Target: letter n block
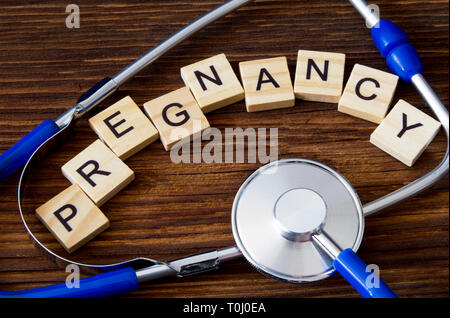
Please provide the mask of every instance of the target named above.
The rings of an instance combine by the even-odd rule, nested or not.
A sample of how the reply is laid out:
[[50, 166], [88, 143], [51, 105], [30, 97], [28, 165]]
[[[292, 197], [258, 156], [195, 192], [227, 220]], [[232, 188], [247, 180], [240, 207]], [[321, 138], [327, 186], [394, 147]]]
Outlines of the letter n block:
[[141, 150], [148, 145], [158, 139], [158, 132], [150, 121], [131, 98], [127, 96], [96, 115], [89, 119], [89, 123], [92, 129], [96, 132], [100, 139], [108, 145], [111, 149], [120, 159], [124, 160]]
[[65, 177], [74, 184], [78, 184], [83, 191], [88, 195], [97, 206], [101, 206], [131, 182], [134, 178], [134, 172], [121, 160], [100, 140], [97, 140], [64, 165], [61, 169]]
[[291, 107], [295, 105], [295, 98], [292, 84], [286, 57], [277, 57], [273, 58], [242, 62], [239, 65], [242, 80], [244, 86], [246, 106], [248, 112], [252, 112]]
[[189, 87], [202, 111], [206, 113], [237, 102], [244, 98], [244, 91], [224, 53], [209, 58], [181, 68], [181, 76], [186, 86]]
[[342, 93], [345, 64], [345, 54], [337, 53], [311, 51], [303, 50], [299, 50], [298, 53], [294, 87], [295, 96], [300, 99], [304, 100], [331, 103], [338, 103]]
[[355, 64], [338, 105], [338, 111], [379, 124], [383, 120], [386, 115], [395, 92], [398, 81], [398, 76], [382, 71], [368, 67], [359, 64]]
[[74, 184], [61, 192], [41, 206], [36, 209], [37, 216], [60, 243], [69, 253], [74, 251], [89, 241], [109, 227], [109, 220], [76, 184]]
[[370, 142], [406, 165], [411, 167], [429, 145], [439, 131], [441, 124], [437, 121], [423, 112], [401, 99], [393, 108], [382, 122], [371, 135]]
[[190, 91], [186, 86], [145, 103], [144, 110], [151, 119], [159, 131], [160, 137], [165, 149], [169, 150], [177, 143], [181, 144], [188, 142], [192, 139], [201, 137], [201, 132], [210, 127], [206, 118]]

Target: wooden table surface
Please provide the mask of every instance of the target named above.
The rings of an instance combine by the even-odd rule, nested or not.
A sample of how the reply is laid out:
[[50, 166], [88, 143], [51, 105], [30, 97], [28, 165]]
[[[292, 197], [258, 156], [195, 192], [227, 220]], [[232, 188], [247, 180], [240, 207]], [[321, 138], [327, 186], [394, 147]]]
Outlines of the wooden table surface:
[[[0, 152], [5, 151], [27, 132], [46, 118], [54, 119], [75, 102], [79, 95], [105, 76], [111, 76], [142, 54], [188, 23], [221, 3], [215, 0], [189, 1], [157, 1], [79, 0], [81, 26], [78, 30], [65, 28], [65, 7], [70, 2], [2, 0], [0, 6]], [[230, 220], [230, 211], [234, 196], [241, 183], [259, 164], [174, 164], [158, 141], [126, 161], [136, 174], [135, 181], [101, 208], [111, 221], [111, 228], [71, 256], [74, 260], [100, 263], [142, 256], [166, 261], [186, 255], [233, 245]], [[347, 1], [259, 1], [246, 6], [215, 23], [172, 50], [133, 79], [97, 108], [102, 109], [129, 94], [139, 105], [184, 85], [178, 72], [181, 66], [224, 52], [237, 72], [239, 61], [280, 56], [287, 56], [292, 78], [295, 70], [297, 49], [340, 52], [347, 54], [345, 80], [349, 76], [352, 66], [357, 63], [387, 71], [387, 66], [376, 50], [360, 17]], [[337, 104], [316, 103], [297, 100], [295, 108], [247, 114], [243, 101], [208, 114], [210, 125], [223, 130], [227, 127], [279, 128], [279, 158], [304, 157], [322, 162], [338, 170], [355, 186], [364, 204], [403, 186], [430, 171], [443, 158], [446, 141], [442, 130], [414, 167], [409, 168], [369, 143], [369, 136], [377, 125], [337, 112]], [[379, 265], [382, 276], [400, 297], [449, 297], [448, 177], [427, 191], [367, 219], [364, 238], [359, 253], [366, 262]], [[261, 275], [242, 259], [221, 266], [220, 270], [182, 279], [174, 278], [147, 284], [128, 297], [244, 297], [248, 296], [281, 297], [358, 297], [356, 293], [338, 274], [319, 282], [300, 284], [283, 283]], [[64, 267], [52, 261], [32, 243], [21, 222], [18, 211], [16, 195], [19, 172], [0, 182], [0, 290], [16, 290], [63, 282], [66, 276]], [[448, 105], [449, 4], [447, 0], [421, 1], [378, 0], [382, 16], [402, 25], [423, 58], [427, 78], [444, 104]], [[33, 210], [70, 184], [59, 171], [61, 166], [97, 138], [86, 122], [95, 111], [78, 122], [70, 138], [35, 169], [28, 184], [25, 202], [26, 217], [36, 235], [53, 249], [67, 256], [52, 236], [34, 216]], [[423, 101], [411, 85], [401, 82], [393, 100], [403, 99], [430, 113]]]

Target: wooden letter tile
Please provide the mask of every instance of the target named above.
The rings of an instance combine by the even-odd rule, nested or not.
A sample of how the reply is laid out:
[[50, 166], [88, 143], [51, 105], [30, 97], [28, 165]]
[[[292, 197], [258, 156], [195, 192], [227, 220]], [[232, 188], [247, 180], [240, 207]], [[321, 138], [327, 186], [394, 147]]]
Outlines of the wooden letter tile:
[[99, 209], [76, 184], [74, 184], [61, 192], [41, 206], [35, 210], [38, 217], [66, 250], [70, 253], [74, 251], [89, 241], [103, 231], [109, 227], [109, 221], [103, 213]]
[[244, 91], [224, 53], [209, 58], [181, 68], [181, 76], [186, 86], [189, 87], [202, 111], [206, 113], [234, 103], [244, 99]]
[[198, 136], [204, 129], [209, 128], [209, 124], [207, 120], [190, 91], [186, 86], [145, 103], [143, 108], [147, 114], [152, 120], [159, 132], [161, 140], [166, 150], [170, 150], [175, 143], [182, 142], [189, 142], [192, 136]]
[[296, 71], [294, 85], [294, 90], [296, 98], [309, 101], [325, 102], [330, 103], [338, 103], [342, 93], [345, 64], [345, 54], [313, 51], [299, 50], [298, 53]]
[[88, 120], [91, 127], [97, 134], [101, 140], [107, 144], [120, 159], [124, 160], [141, 150], [148, 145], [158, 139], [158, 131], [130, 97], [125, 97]]
[[379, 124], [383, 120], [386, 115], [395, 92], [398, 81], [398, 76], [385, 72], [358, 64], [356, 64], [353, 69], [342, 96], [339, 102], [338, 109], [341, 112], [360, 118]]
[[64, 165], [61, 169], [65, 177], [74, 184], [78, 184], [81, 188], [94, 202], [97, 206], [101, 206], [131, 182], [134, 178], [134, 172], [122, 161], [100, 140], [97, 140]]
[[294, 106], [295, 102], [294, 94], [286, 57], [277, 57], [273, 58], [242, 62], [239, 65], [241, 77], [244, 86], [246, 106], [248, 112], [254, 112], [282, 108]]
[[411, 167], [429, 145], [439, 131], [441, 124], [437, 121], [423, 112], [401, 99], [389, 113], [387, 116], [371, 135], [370, 139], [371, 143], [375, 145], [395, 158], [402, 162], [406, 165]]

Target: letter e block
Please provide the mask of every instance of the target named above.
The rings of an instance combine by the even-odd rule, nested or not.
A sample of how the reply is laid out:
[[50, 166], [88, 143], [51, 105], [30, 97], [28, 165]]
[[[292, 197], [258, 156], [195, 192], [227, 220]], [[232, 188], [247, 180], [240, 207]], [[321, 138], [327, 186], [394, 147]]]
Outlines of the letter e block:
[[88, 120], [92, 129], [96, 132], [100, 139], [108, 145], [111, 149], [120, 159], [124, 160], [141, 150], [148, 145], [158, 139], [158, 132], [150, 121], [131, 98], [127, 96], [104, 110]]
[[345, 64], [345, 54], [337, 53], [310, 51], [304, 50], [299, 50], [298, 53], [294, 87], [295, 97], [304, 100], [331, 103], [338, 103], [342, 93]]
[[248, 112], [252, 112], [291, 107], [295, 105], [295, 98], [294, 94], [286, 57], [278, 57], [273, 58], [242, 62], [239, 64], [240, 72], [243, 83], [245, 94], [246, 107]]
[[36, 215], [66, 250], [70, 253], [82, 246], [109, 227], [109, 220], [78, 186], [74, 184], [61, 192], [41, 206], [36, 209]]
[[61, 169], [65, 177], [74, 184], [78, 184], [83, 191], [88, 195], [97, 206], [101, 206], [131, 182], [134, 178], [134, 172], [121, 160], [100, 140], [97, 140], [64, 165]]
[[181, 68], [181, 76], [186, 86], [189, 87], [202, 111], [206, 113], [234, 103], [244, 99], [244, 91], [224, 53], [209, 58]]
[[401, 99], [393, 108], [382, 122], [371, 135], [370, 142], [406, 165], [411, 167], [429, 145], [439, 131], [441, 124], [437, 121], [423, 112]]
[[200, 137], [203, 130], [210, 127], [206, 118], [190, 91], [186, 86], [145, 103], [144, 110], [152, 120], [159, 132], [161, 140], [166, 150], [170, 150], [175, 143], [182, 142], [189, 142], [191, 138]]
[[355, 64], [351, 74], [338, 105], [338, 111], [379, 124], [383, 120], [386, 115], [395, 92], [398, 81], [398, 76], [358, 64]]

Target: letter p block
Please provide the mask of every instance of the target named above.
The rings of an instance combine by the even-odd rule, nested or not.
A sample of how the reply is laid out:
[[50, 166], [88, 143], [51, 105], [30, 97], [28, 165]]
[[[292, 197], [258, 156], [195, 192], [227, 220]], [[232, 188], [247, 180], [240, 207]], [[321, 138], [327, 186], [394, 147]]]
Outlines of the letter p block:
[[71, 253], [92, 239], [100, 233], [109, 227], [109, 221], [106, 217], [83, 192], [77, 185], [72, 185], [36, 209], [36, 215], [67, 251]]

